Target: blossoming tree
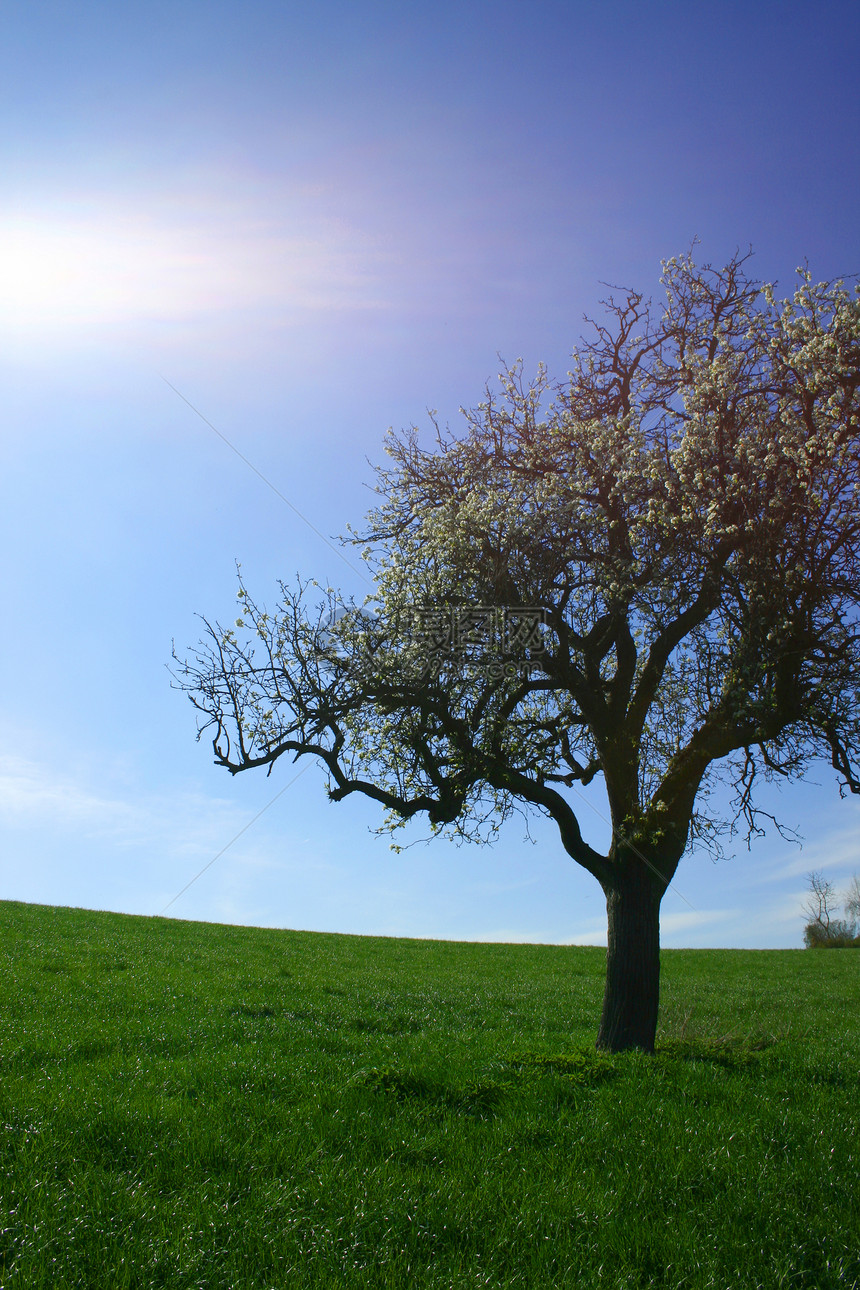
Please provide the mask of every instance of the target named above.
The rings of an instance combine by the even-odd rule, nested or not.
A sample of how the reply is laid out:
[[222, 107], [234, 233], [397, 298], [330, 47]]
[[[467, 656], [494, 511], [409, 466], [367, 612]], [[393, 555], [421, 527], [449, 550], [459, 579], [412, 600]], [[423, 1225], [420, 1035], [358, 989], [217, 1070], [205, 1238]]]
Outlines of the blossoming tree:
[[[305, 585], [284, 586], [277, 610], [268, 614], [240, 584], [241, 615], [234, 630], [214, 624], [178, 674], [213, 737], [215, 760], [233, 773], [309, 755], [326, 766], [332, 801], [360, 792], [381, 803], [390, 830], [424, 811], [434, 832], [487, 842], [515, 809], [553, 818], [563, 849], [601, 883], [609, 910], [606, 980], [598, 1047], [653, 1051], [658, 1014], [660, 902], [685, 850], [745, 821], [749, 833], [758, 829], [757, 780], [801, 776], [812, 759], [829, 758], [842, 791], [860, 792], [860, 559], [860, 298], [840, 283], [816, 284], [804, 270], [793, 298], [781, 302], [746, 274], [747, 257], [735, 256], [723, 269], [696, 266], [687, 255], [664, 263], [662, 307], [627, 289], [605, 300], [606, 317], [579, 346], [566, 381], [553, 386], [543, 368], [527, 383], [518, 364], [468, 413], [460, 435], [440, 431], [426, 447], [415, 430], [388, 438], [389, 467], [378, 472], [379, 505], [351, 540], [361, 545], [375, 588], [361, 610], [331, 592], [311, 612]], [[612, 840], [605, 852], [591, 847], [580, 824], [579, 787], [601, 776], [611, 812]], [[710, 812], [708, 790], [719, 777], [735, 787], [733, 813]]]

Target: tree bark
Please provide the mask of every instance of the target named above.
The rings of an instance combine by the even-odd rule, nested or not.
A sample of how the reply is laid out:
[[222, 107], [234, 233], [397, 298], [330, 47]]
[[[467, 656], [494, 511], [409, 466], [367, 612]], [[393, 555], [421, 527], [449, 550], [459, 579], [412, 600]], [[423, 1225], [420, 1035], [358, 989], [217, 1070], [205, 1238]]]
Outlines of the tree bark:
[[612, 1052], [641, 1049], [648, 1053], [654, 1052], [659, 1000], [659, 912], [664, 886], [640, 859], [632, 857], [619, 867], [614, 884], [607, 889], [608, 938], [604, 1002], [596, 1048]]

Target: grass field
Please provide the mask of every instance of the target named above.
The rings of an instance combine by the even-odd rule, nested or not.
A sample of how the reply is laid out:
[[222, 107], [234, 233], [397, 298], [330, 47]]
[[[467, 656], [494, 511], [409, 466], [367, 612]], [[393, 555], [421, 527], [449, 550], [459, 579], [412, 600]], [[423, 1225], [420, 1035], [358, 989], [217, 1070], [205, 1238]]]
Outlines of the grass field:
[[658, 1055], [603, 1057], [592, 1051], [602, 995], [604, 950], [413, 941], [236, 928], [0, 902], [0, 1287], [132, 1287], [589, 1287], [844, 1288], [860, 1286], [860, 955], [847, 951], [665, 951]]

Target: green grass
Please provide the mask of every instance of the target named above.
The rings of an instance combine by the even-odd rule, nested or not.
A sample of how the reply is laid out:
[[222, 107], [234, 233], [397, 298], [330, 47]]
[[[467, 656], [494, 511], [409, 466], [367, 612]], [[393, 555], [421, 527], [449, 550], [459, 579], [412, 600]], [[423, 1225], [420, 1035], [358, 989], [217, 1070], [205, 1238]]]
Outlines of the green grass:
[[802, 951], [665, 951], [658, 1055], [598, 1056], [592, 1049], [602, 994], [603, 950], [411, 941], [225, 927], [0, 902], [0, 1287], [123, 1287], [587, 1287], [843, 1288], [860, 1286], [860, 962], [856, 955]]

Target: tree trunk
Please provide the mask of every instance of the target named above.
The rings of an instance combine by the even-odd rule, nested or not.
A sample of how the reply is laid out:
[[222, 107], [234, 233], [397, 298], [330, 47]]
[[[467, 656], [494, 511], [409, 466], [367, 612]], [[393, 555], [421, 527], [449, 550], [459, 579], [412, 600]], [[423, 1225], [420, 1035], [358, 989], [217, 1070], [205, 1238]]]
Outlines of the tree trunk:
[[607, 890], [608, 938], [604, 1003], [596, 1047], [613, 1053], [637, 1048], [653, 1054], [658, 1014], [659, 992], [659, 909], [664, 887], [639, 858], [633, 858], [620, 868], [615, 885]]

